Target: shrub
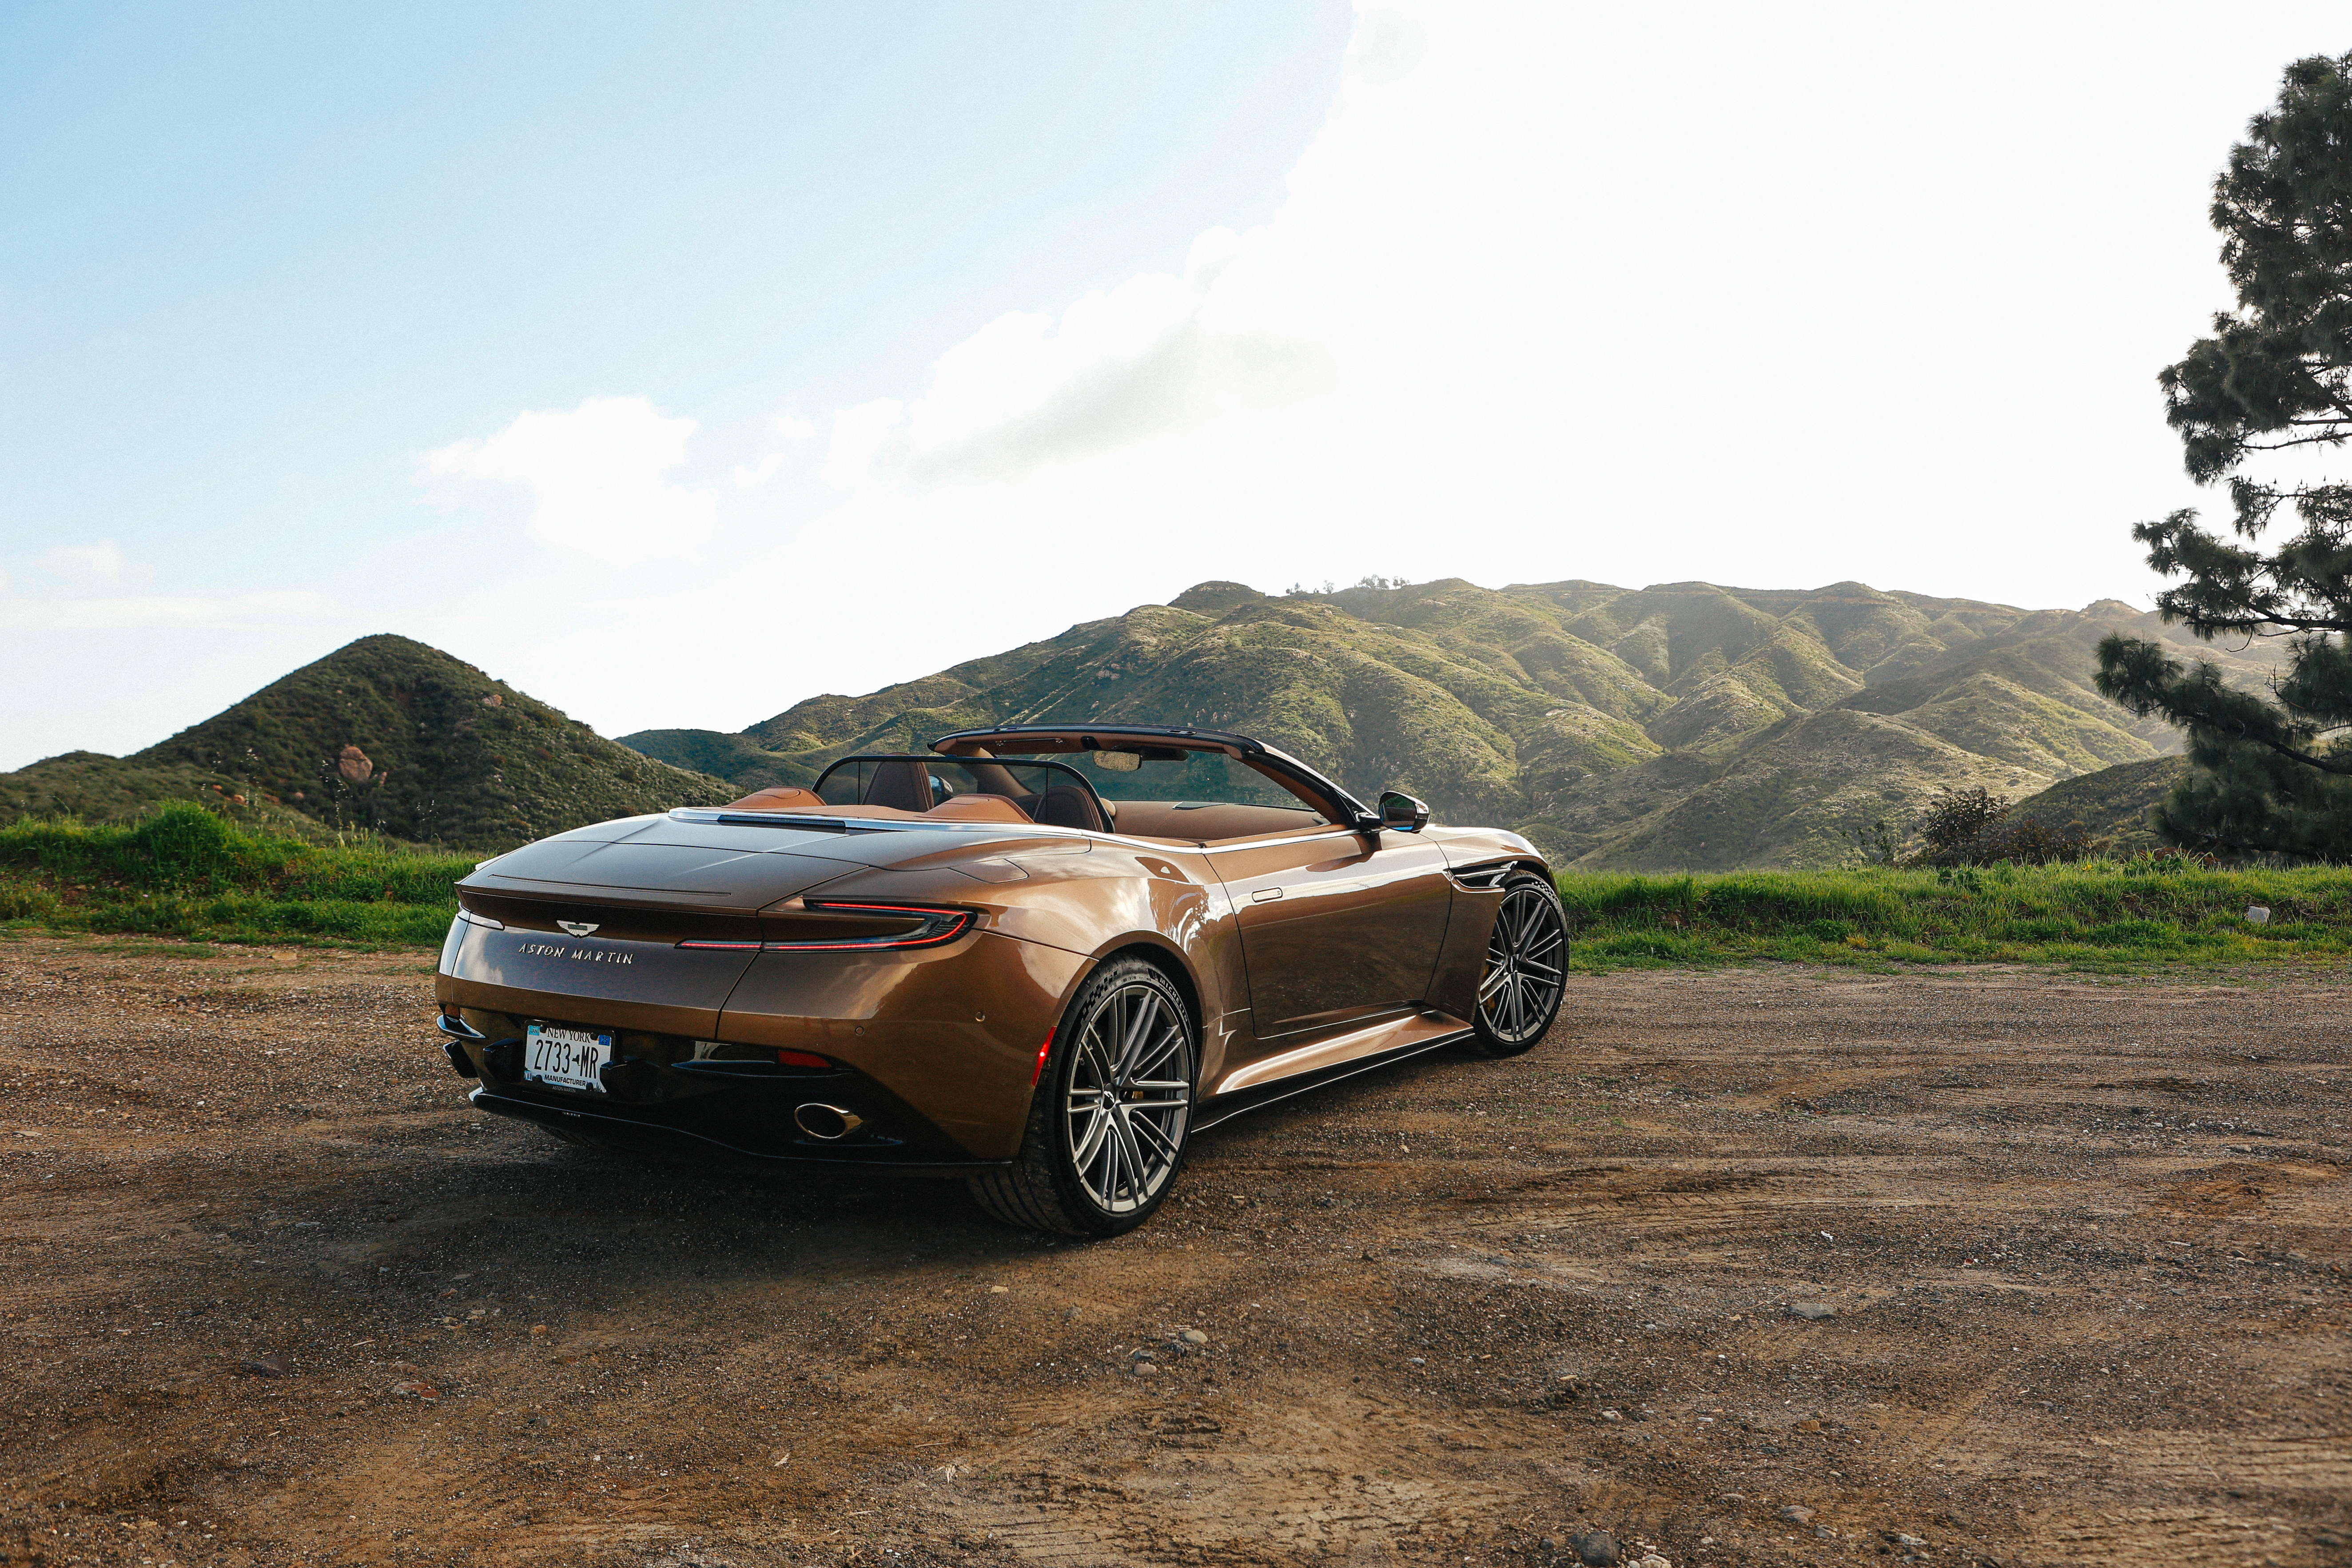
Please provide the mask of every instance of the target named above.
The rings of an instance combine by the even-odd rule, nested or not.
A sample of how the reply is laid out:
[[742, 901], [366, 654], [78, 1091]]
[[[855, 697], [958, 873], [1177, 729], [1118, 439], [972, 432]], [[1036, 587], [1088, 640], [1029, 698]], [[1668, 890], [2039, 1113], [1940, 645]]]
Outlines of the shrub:
[[2008, 814], [2010, 803], [1979, 786], [1963, 790], [1942, 788], [1922, 816], [1919, 826], [1922, 844], [1916, 858], [1922, 865], [1979, 864], [1966, 853], [1986, 829], [2001, 821]]
[[454, 884], [472, 867], [471, 856], [427, 853], [378, 845], [337, 849], [247, 832], [197, 805], [177, 801], [128, 825], [87, 825], [73, 821], [22, 819], [0, 828], [0, 921], [32, 921], [54, 929], [243, 941], [318, 941], [426, 946], [438, 942], [456, 909]]
[[[2056, 863], [1670, 876], [1609, 873], [1564, 873], [1559, 882], [1571, 924], [1571, 964], [1587, 972], [1635, 963], [1696, 963], [1764, 959], [1886, 967], [1889, 963], [2053, 963], [2106, 970], [2173, 963], [2341, 962], [2352, 957], [2352, 868], [2215, 869], [2183, 856]], [[2268, 926], [2250, 926], [2243, 911], [2255, 903], [2273, 910]]]
[[219, 816], [194, 803], [169, 802], [137, 823], [123, 842], [134, 863], [154, 881], [167, 885], [200, 885], [216, 882], [236, 862], [236, 839], [244, 837]]
[[2060, 828], [2033, 817], [2011, 818], [2010, 803], [1979, 786], [1965, 790], [1942, 789], [1921, 818], [1921, 846], [1910, 863], [1928, 867], [1989, 866], [2003, 863], [2036, 865], [2081, 860], [2096, 853], [2103, 843], [2074, 826]]

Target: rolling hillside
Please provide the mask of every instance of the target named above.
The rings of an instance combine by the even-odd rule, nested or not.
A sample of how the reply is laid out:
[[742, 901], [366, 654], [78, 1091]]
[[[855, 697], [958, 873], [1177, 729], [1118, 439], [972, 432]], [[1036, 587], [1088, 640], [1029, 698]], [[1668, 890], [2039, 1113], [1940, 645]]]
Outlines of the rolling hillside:
[[588, 727], [438, 650], [402, 637], [367, 637], [292, 673], [214, 717], [126, 759], [77, 752], [0, 775], [0, 818], [69, 812], [97, 821], [119, 820], [165, 798], [197, 799], [245, 823], [313, 839], [356, 828], [410, 842], [494, 849], [599, 820], [677, 805], [720, 803], [740, 793], [721, 780], [678, 769], [594, 734]]
[[741, 732], [645, 731], [621, 742], [743, 785], [807, 782], [834, 756], [866, 749], [918, 749], [944, 730], [993, 722], [1093, 719], [1205, 724], [1247, 731], [1301, 756], [1366, 795], [1392, 784], [1427, 798], [1443, 817], [1517, 825], [1565, 862], [1591, 868], [1719, 868], [1830, 864], [1843, 855], [1859, 823], [1914, 809], [1941, 786], [1981, 785], [2015, 798], [2075, 775], [2177, 752], [2177, 735], [2105, 702], [2090, 687], [2095, 643], [2110, 629], [2175, 641], [2251, 681], [2268, 670], [2267, 647], [2239, 655], [2204, 646], [2114, 600], [2076, 611], [2024, 609], [1841, 584], [1812, 591], [1747, 590], [1694, 582], [1629, 590], [1587, 581], [1485, 588], [1452, 580], [1276, 598], [1225, 582], [862, 697], [814, 697]]
[[2163, 845], [2147, 820], [2149, 813], [2189, 770], [2186, 756], [2171, 755], [2121, 764], [2063, 782], [2015, 804], [2012, 816], [2039, 820], [2059, 829], [2074, 829], [2092, 837], [2106, 840], [2115, 853], [2128, 855], [2158, 849]]
[[492, 849], [612, 816], [724, 800], [752, 786], [810, 782], [827, 762], [850, 751], [919, 749], [947, 730], [992, 722], [1082, 719], [1200, 723], [1248, 731], [1309, 760], [1366, 795], [1392, 785], [1426, 797], [1443, 818], [1517, 826], [1566, 863], [1589, 868], [1701, 869], [1830, 864], [1845, 856], [1861, 824], [1914, 810], [1941, 786], [1983, 785], [2031, 812], [2118, 831], [2127, 847], [2147, 841], [2144, 810], [2169, 784], [2178, 737], [2103, 701], [2089, 686], [2095, 642], [2110, 628], [2178, 641], [2251, 683], [2266, 674], [2266, 646], [2243, 655], [2191, 644], [2120, 603], [2041, 612], [1842, 584], [1799, 593], [1679, 583], [1633, 591], [1585, 581], [1484, 589], [1454, 581], [1276, 597], [1222, 582], [862, 697], [816, 696], [740, 732], [650, 730], [614, 742], [455, 658], [401, 637], [364, 637], [159, 744], [124, 759], [77, 752], [0, 775], [0, 818], [65, 813], [117, 821], [169, 798], [196, 798], [247, 825], [318, 840], [359, 828], [404, 841]]

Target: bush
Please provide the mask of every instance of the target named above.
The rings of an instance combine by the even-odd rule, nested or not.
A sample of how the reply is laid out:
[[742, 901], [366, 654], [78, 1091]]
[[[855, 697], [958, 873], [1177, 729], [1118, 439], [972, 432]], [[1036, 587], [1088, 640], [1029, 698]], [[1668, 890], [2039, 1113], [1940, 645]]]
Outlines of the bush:
[[2034, 865], [2082, 860], [2097, 853], [2102, 842], [2074, 826], [2060, 828], [2032, 817], [2012, 818], [2011, 802], [1979, 787], [1963, 790], [1944, 789], [1925, 813], [1920, 823], [1921, 847], [1908, 863], [1927, 867], [1989, 866], [2002, 863]]
[[[2050, 963], [2104, 970], [2178, 962], [2238, 963], [2352, 958], [2352, 869], [2222, 870], [2171, 856], [2060, 863], [1660, 876], [1606, 873], [1565, 874], [1559, 881], [1570, 924], [1572, 965], [1588, 971], [1660, 962], [1686, 963], [1770, 959], [1884, 967], [1895, 963]], [[2257, 903], [2273, 910], [2269, 926], [2250, 926], [2243, 911]]]
[[1921, 847], [1916, 860], [1926, 865], [1949, 865], [1980, 863], [1968, 858], [1967, 852], [1985, 830], [2005, 818], [2011, 804], [1979, 786], [1966, 790], [1940, 789], [1920, 821]]
[[245, 831], [197, 805], [175, 801], [129, 825], [89, 826], [68, 820], [21, 820], [0, 828], [0, 920], [37, 922], [50, 928], [238, 941], [315, 941], [406, 945], [436, 944], [456, 910], [455, 883], [472, 868], [472, 856], [425, 853], [381, 846], [335, 849]]
[[138, 822], [120, 844], [131, 856], [121, 868], [135, 868], [144, 879], [168, 885], [203, 884], [216, 881], [237, 864], [237, 840], [247, 838], [221, 817], [194, 803], [170, 802]]
[[57, 911], [58, 901], [54, 895], [34, 884], [0, 880], [0, 921], [46, 921]]

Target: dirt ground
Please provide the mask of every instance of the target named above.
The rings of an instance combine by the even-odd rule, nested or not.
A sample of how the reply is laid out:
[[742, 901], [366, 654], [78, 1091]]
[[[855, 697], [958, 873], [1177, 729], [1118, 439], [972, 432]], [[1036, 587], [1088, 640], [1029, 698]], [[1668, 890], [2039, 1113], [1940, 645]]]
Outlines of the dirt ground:
[[1580, 978], [1551, 1038], [1515, 1062], [1428, 1058], [1205, 1134], [1159, 1221], [1111, 1244], [1057, 1244], [994, 1227], [950, 1184], [685, 1168], [591, 1154], [467, 1108], [427, 1027], [429, 960], [22, 939], [0, 944], [0, 1560], [9, 1564], [547, 1563], [701, 1568], [798, 1563], [1540, 1563], [1575, 1561], [1572, 1538], [1596, 1529], [1674, 1563], [2312, 1563], [2352, 1561], [2352, 1370], [2347, 1370], [2352, 975], [2185, 984], [2011, 973], [1889, 978], [1781, 968]]

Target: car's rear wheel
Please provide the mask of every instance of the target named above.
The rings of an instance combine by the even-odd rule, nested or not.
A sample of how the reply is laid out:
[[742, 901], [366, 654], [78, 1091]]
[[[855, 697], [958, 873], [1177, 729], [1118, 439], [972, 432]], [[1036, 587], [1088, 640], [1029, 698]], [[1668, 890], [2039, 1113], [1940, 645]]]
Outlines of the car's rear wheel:
[[1557, 891], [1548, 879], [1531, 873], [1517, 873], [1507, 880], [1489, 942], [1486, 963], [1481, 978], [1472, 1036], [1463, 1045], [1475, 1054], [1499, 1058], [1517, 1055], [1531, 1047], [1551, 1027], [1562, 1001], [1569, 949], [1565, 918]]
[[1099, 1237], [1120, 1234], [1143, 1223], [1163, 1201], [1181, 1163], [1188, 1140], [1198, 1058], [1198, 1029], [1180, 991], [1160, 968], [1140, 958], [1107, 963], [1080, 991], [1059, 1026], [1036, 1092], [1021, 1151], [1009, 1168], [971, 1179], [971, 1189], [982, 1208], [1006, 1224], [1060, 1234]]

